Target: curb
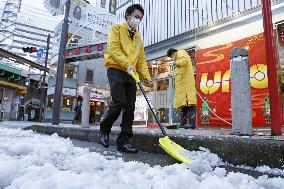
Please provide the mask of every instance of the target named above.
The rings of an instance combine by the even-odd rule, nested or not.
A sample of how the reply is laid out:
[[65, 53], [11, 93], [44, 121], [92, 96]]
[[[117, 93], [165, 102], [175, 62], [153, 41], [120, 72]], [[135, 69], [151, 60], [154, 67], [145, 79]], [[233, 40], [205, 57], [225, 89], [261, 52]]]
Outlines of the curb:
[[[225, 161], [234, 165], [245, 165], [255, 167], [265, 165], [276, 168], [278, 168], [284, 165], [284, 140], [262, 139], [257, 139], [249, 137], [220, 136], [191, 136], [173, 135], [169, 134], [171, 139], [185, 148], [196, 150], [199, 150], [199, 147], [203, 147], [209, 149], [211, 152], [216, 154]], [[24, 130], [32, 130], [36, 132], [43, 133], [50, 135], [57, 133], [59, 136], [67, 138], [99, 143], [100, 140], [99, 135], [99, 128], [77, 128], [57, 126], [50, 126], [34, 125], [24, 128]], [[156, 133], [140, 132], [134, 129], [134, 135], [131, 140], [131, 143], [140, 150], [151, 153], [157, 154], [166, 154], [159, 145], [158, 140], [163, 135]], [[116, 145], [116, 139], [120, 131], [118, 130], [112, 130], [110, 137], [110, 145]]]

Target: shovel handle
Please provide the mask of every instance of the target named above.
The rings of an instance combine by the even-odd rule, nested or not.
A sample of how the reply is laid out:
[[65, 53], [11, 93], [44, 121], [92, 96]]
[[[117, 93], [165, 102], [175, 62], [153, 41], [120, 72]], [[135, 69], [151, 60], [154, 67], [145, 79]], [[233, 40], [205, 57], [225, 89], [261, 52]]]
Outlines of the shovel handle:
[[130, 73], [129, 74], [133, 77], [137, 84], [141, 82], [140, 81], [138, 73], [137, 73], [132, 70], [128, 72]]
[[139, 81], [138, 85], [148, 105], [152, 113], [160, 128], [164, 136], [167, 136], [166, 132], [157, 116], [155, 111], [152, 106], [149, 100], [146, 95], [146, 93], [143, 87]]
[[143, 87], [140, 82], [139, 75], [132, 70], [129, 73], [135, 80], [139, 87], [149, 107], [152, 113], [160, 128], [164, 136], [167, 136], [166, 132], [157, 116], [155, 111], [152, 106], [149, 100], [146, 95], [146, 93]]

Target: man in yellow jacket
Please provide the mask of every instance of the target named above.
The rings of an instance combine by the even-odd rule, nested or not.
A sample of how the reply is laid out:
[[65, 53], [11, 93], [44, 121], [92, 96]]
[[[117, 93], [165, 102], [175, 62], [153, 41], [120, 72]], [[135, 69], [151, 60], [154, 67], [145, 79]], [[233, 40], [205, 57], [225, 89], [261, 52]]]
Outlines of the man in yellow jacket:
[[128, 141], [133, 134], [132, 130], [132, 126], [134, 118], [134, 114], [136, 97], [136, 91], [137, 89], [135, 81], [128, 73], [132, 70], [138, 73], [141, 78], [149, 85], [152, 83], [145, 57], [144, 48], [139, 31], [137, 29], [144, 15], [144, 10], [142, 6], [138, 4], [133, 4], [126, 9], [125, 15], [126, 23], [118, 24], [113, 25], [108, 34], [107, 49], [104, 55], [104, 62], [107, 69], [107, 74], [110, 85], [111, 100], [109, 108], [106, 114], [102, 119], [100, 125], [100, 133], [101, 131], [100, 139], [101, 143], [105, 148], [109, 147], [109, 135], [113, 124], [122, 112], [121, 131], [117, 139], [117, 150], [129, 153], [137, 153], [138, 151], [135, 147], [131, 146]]
[[175, 76], [174, 74], [175, 79], [174, 86], [175, 84], [174, 103], [174, 108], [180, 108], [182, 112], [181, 118], [181, 122], [179, 126], [181, 128], [190, 129], [188, 128], [195, 129], [196, 127], [195, 118], [196, 104], [197, 104], [196, 91], [194, 72], [192, 64], [190, 57], [186, 51], [184, 50], [168, 49], [167, 56], [172, 58], [175, 62]]

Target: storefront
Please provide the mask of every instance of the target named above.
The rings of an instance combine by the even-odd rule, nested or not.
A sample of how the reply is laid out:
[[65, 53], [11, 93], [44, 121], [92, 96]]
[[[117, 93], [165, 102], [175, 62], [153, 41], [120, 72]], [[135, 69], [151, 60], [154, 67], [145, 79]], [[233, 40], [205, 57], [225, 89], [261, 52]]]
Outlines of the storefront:
[[[95, 124], [97, 125], [100, 121], [106, 110], [108, 106], [107, 97], [109, 96], [109, 92], [107, 90], [103, 89], [95, 88], [91, 88], [90, 99], [90, 115], [89, 120], [90, 124]], [[83, 90], [85, 86], [79, 86], [78, 89], [78, 96], [77, 101], [78, 99], [78, 104], [81, 103], [82, 103], [83, 97]]]
[[[154, 60], [148, 61], [149, 71], [154, 82], [154, 85], [152, 89], [147, 89], [150, 91], [150, 95], [153, 105], [156, 110], [158, 117], [162, 123], [170, 123], [168, 122], [178, 123], [180, 118], [180, 111], [173, 108], [173, 94], [174, 90], [173, 79], [172, 77], [173, 73], [172, 60], [165, 56], [164, 57], [158, 58]], [[194, 69], [195, 71], [195, 52], [194, 48], [190, 48], [186, 50], [190, 56], [193, 64]], [[149, 120], [148, 118], [148, 123], [156, 123], [150, 111], [148, 113]]]
[[[267, 69], [267, 62], [265, 53], [265, 49], [263, 33], [263, 23], [261, 9], [254, 14], [249, 14], [226, 22], [189, 31], [187, 35], [173, 37], [173, 40], [168, 40], [163, 43], [155, 45], [151, 47], [146, 47], [146, 55], [149, 59], [162, 62], [160, 57], [164, 56], [169, 48], [183, 49], [187, 49], [191, 47], [195, 47], [196, 63], [196, 84], [198, 104], [197, 107], [197, 125], [203, 126], [232, 127], [224, 121], [231, 122], [231, 100], [230, 77], [230, 53], [231, 49], [238, 46], [246, 48], [249, 54], [251, 93], [252, 105], [252, 121], [253, 127], [271, 126], [270, 113], [270, 108]], [[284, 51], [284, 37], [283, 14], [284, 7], [281, 5], [273, 9], [274, 16], [273, 21], [276, 25], [279, 63], [281, 82], [281, 91], [283, 96]], [[156, 81], [156, 97], [167, 85], [167, 75], [163, 75], [162, 81]], [[165, 70], [161, 63], [160, 68], [156, 68], [157, 72], [154, 78], [157, 79], [156, 75], [159, 75], [160, 70]], [[164, 108], [156, 101], [157, 109]], [[157, 98], [162, 100], [162, 97]], [[282, 107], [284, 101], [283, 97]], [[190, 57], [194, 60], [193, 56]]]
[[[64, 121], [68, 121], [68, 122], [72, 121], [75, 115], [74, 109], [76, 104], [76, 89], [70, 88], [64, 88], [62, 89], [61, 114], [61, 120]], [[47, 94], [47, 105], [45, 115], [45, 119], [47, 120], [51, 120], [52, 118], [52, 111], [54, 99], [54, 87], [52, 87], [48, 89]]]
[[27, 92], [27, 88], [23, 86], [23, 78], [20, 74], [20, 70], [10, 67], [4, 64], [0, 64], [0, 121], [5, 120], [16, 120], [18, 117], [19, 108], [21, 104], [21, 100], [23, 99], [23, 95]]

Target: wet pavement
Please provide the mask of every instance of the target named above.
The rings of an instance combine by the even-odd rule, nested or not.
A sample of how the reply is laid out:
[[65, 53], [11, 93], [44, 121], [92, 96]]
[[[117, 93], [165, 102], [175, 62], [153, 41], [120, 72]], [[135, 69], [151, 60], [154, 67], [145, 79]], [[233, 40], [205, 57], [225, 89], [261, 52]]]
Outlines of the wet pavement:
[[[144, 152], [139, 151], [138, 154], [130, 154], [117, 152], [116, 147], [114, 146], [110, 146], [109, 148], [105, 148], [99, 144], [95, 142], [89, 142], [76, 140], [72, 140], [73, 145], [77, 147], [86, 148], [88, 148], [90, 152], [95, 152], [99, 153], [103, 155], [108, 159], [121, 158], [125, 161], [134, 161], [146, 163], [150, 165], [151, 166], [157, 166], [155, 165], [165, 166], [172, 165], [178, 162], [173, 159], [173, 158], [166, 154], [155, 154]], [[284, 177], [283, 175], [267, 174], [262, 173], [254, 170], [249, 170], [241, 168], [237, 168], [230, 165], [223, 165], [218, 167], [223, 168], [225, 168], [227, 172], [235, 172], [235, 173], [239, 172], [245, 174], [247, 174], [256, 178], [263, 175], [268, 175], [268, 177]]]

